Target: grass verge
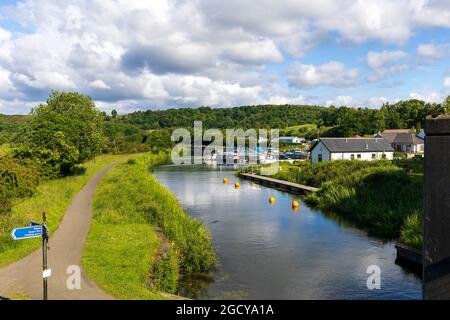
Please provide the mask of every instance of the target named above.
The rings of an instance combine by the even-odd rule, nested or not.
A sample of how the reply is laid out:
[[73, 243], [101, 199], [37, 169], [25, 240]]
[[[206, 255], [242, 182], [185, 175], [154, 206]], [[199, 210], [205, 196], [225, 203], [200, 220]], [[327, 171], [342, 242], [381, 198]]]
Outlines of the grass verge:
[[[161, 155], [147, 155], [126, 163], [120, 164], [108, 172], [103, 179], [96, 193], [94, 201], [94, 215], [83, 257], [84, 270], [94, 281], [115, 297], [122, 299], [162, 299], [166, 298], [159, 291], [176, 293], [179, 272], [207, 271], [215, 266], [215, 256], [212, 246], [210, 236], [203, 224], [191, 218], [185, 213], [172, 193], [164, 187], [149, 172], [149, 166], [158, 164], [167, 160]], [[165, 240], [158, 239], [156, 227], [161, 229]]]
[[27, 226], [30, 221], [40, 221], [42, 212], [47, 212], [47, 223], [51, 234], [55, 231], [62, 219], [67, 207], [73, 198], [94, 174], [108, 164], [120, 160], [124, 160], [138, 155], [104, 155], [83, 164], [86, 170], [83, 174], [64, 178], [46, 181], [39, 184], [33, 196], [13, 201], [11, 210], [12, 211], [0, 217], [0, 267], [4, 266], [8, 264], [24, 257], [39, 247], [41, 243], [40, 238], [17, 241], [11, 240], [10, 233], [13, 228]]
[[[396, 162], [384, 161], [344, 161], [340, 160], [312, 164], [305, 162], [296, 165], [282, 164], [280, 171], [272, 177], [275, 178], [320, 188], [318, 192], [307, 195], [303, 198], [308, 203], [325, 210], [332, 211], [361, 227], [368, 230], [375, 235], [392, 238], [404, 235], [418, 246], [420, 241], [420, 221], [409, 218], [414, 214], [418, 215], [421, 211], [422, 205], [422, 179], [421, 162], [409, 160], [402, 160], [401, 165]], [[412, 173], [408, 174], [405, 169], [406, 165], [409, 168], [413, 167]], [[259, 173], [259, 168], [254, 170]]]

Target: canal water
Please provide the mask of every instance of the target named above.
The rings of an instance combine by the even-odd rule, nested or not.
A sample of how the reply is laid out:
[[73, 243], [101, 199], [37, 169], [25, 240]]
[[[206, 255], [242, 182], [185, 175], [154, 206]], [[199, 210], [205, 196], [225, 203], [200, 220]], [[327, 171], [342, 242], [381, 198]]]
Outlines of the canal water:
[[[236, 178], [233, 171], [223, 171], [204, 166], [162, 166], [153, 169], [157, 179], [174, 193], [189, 215], [204, 222], [212, 234], [213, 243], [219, 259], [218, 270], [209, 274], [198, 274], [182, 280], [179, 294], [197, 299], [421, 299], [421, 282], [417, 275], [395, 264], [396, 251], [392, 242], [386, 242], [369, 236], [364, 232], [342, 221], [337, 217], [309, 207], [298, 196], [279, 191]], [[367, 267], [377, 265], [381, 271], [381, 289], [367, 290]], [[296, 212], [290, 207], [293, 200], [300, 201], [300, 207]], [[276, 198], [275, 204], [269, 204], [268, 199], [271, 195]], [[236, 181], [240, 182], [240, 189], [233, 188]], [[222, 182], [224, 177], [228, 177], [228, 185]]]

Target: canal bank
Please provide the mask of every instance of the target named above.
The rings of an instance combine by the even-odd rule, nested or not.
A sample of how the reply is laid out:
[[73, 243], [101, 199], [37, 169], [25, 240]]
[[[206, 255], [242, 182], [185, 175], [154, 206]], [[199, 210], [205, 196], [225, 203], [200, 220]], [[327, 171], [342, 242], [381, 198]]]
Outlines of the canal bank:
[[[371, 237], [336, 216], [309, 207], [296, 195], [268, 188], [235, 176], [235, 171], [221, 171], [202, 166], [162, 166], [154, 168], [155, 177], [174, 193], [188, 214], [204, 222], [210, 230], [219, 261], [217, 271], [209, 274], [197, 274], [181, 280], [179, 294], [198, 299], [207, 298], [292, 299], [421, 299], [421, 282], [417, 275], [395, 264], [396, 255], [395, 244]], [[367, 268], [372, 265], [378, 265], [382, 272], [382, 290], [367, 290]], [[299, 201], [300, 207], [296, 212], [291, 206], [293, 200]], [[271, 205], [268, 200], [272, 196], [277, 200]], [[240, 189], [235, 189], [234, 182], [240, 182]], [[223, 184], [223, 178], [228, 178], [228, 183]]]

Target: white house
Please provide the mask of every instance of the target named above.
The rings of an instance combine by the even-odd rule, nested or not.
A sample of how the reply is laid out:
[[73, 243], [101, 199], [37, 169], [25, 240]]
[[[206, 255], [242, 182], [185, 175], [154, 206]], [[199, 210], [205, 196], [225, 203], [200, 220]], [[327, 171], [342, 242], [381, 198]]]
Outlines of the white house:
[[279, 143], [290, 144], [297, 144], [305, 142], [305, 139], [297, 137], [294, 137], [286, 136], [284, 137], [279, 137]]
[[417, 136], [412, 130], [402, 129], [398, 129], [394, 130], [386, 130], [373, 136], [376, 138], [383, 138], [391, 144], [395, 151], [411, 154], [424, 153], [424, 133], [422, 137], [418, 135], [422, 134], [420, 132]]
[[367, 161], [385, 159], [392, 160], [394, 151], [392, 147], [385, 139], [379, 138], [320, 138], [312, 148], [310, 151], [311, 153], [311, 161], [314, 163], [331, 160], [362, 160]]

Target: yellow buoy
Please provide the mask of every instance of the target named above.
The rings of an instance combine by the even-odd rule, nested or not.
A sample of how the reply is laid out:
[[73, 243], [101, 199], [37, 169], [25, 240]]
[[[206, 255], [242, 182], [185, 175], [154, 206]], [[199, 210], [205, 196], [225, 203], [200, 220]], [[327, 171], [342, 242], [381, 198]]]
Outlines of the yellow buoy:
[[299, 211], [299, 207], [292, 207], [292, 209], [294, 212], [298, 212]]
[[227, 178], [223, 178], [223, 183], [226, 184], [227, 184], [228, 180]]
[[298, 208], [299, 206], [299, 202], [297, 201], [293, 201], [292, 204], [293, 209], [294, 208]]
[[240, 183], [238, 182], [235, 183], [235, 188], [238, 189], [240, 188]]
[[274, 204], [276, 201], [275, 197], [274, 196], [270, 196], [269, 198], [269, 202], [270, 204]]

